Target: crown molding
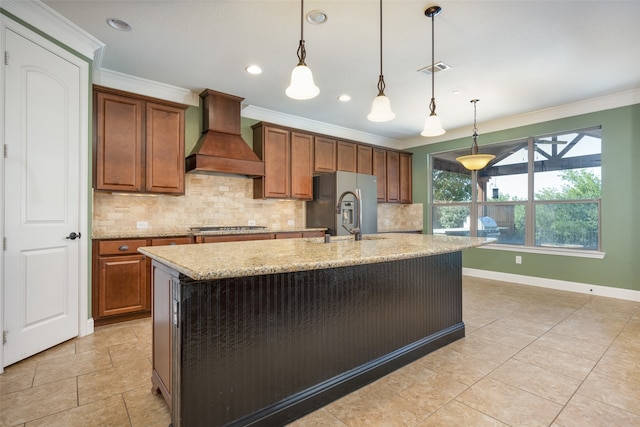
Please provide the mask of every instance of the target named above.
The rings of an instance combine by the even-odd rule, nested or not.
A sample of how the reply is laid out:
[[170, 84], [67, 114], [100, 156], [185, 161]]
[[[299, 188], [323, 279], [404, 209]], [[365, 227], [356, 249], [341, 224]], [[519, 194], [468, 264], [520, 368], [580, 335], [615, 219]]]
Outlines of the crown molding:
[[95, 69], [93, 76], [93, 83], [103, 86], [157, 98], [171, 101], [192, 106], [199, 106], [200, 99], [198, 95], [187, 89], [182, 88], [145, 79], [110, 70], [102, 68], [103, 69]]
[[[565, 118], [632, 105], [640, 104], [640, 88], [602, 96], [531, 112], [502, 118], [482, 123], [483, 134], [545, 122]], [[406, 149], [471, 136], [470, 128], [466, 127], [450, 130], [444, 135], [432, 138], [414, 137], [402, 140], [399, 148]]]
[[359, 131], [301, 117], [293, 115], [277, 112], [252, 105], [243, 105], [243, 109], [241, 113], [243, 117], [264, 121], [284, 126], [302, 129], [311, 132], [319, 133], [356, 141], [364, 142], [385, 147], [397, 149], [400, 142], [399, 140]]
[[93, 61], [95, 67], [101, 64], [105, 44], [100, 41], [55, 11], [39, 1], [35, 0], [3, 0], [1, 6], [2, 9], [35, 28], [50, 37], [74, 50], [80, 54]]

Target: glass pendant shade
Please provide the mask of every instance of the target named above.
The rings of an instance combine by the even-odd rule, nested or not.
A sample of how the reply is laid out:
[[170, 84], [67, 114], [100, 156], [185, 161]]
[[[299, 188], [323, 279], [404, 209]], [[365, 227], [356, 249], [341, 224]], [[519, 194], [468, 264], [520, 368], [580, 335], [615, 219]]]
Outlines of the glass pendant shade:
[[473, 129], [471, 153], [470, 155], [456, 157], [456, 160], [462, 164], [468, 170], [476, 171], [485, 168], [491, 160], [495, 159], [497, 157], [492, 154], [482, 154], [478, 153], [478, 147], [477, 140], [478, 134], [476, 116], [476, 111], [478, 99], [472, 99], [471, 102], [474, 106], [474, 125]]
[[424, 129], [421, 133], [422, 136], [429, 137], [438, 136], [446, 133], [441, 124], [440, 118], [435, 114], [430, 114], [425, 121]]
[[289, 87], [287, 88], [285, 92], [288, 97], [299, 100], [304, 100], [314, 98], [319, 94], [320, 90], [315, 84], [313, 80], [313, 76], [310, 68], [303, 64], [298, 64], [293, 70], [291, 74], [291, 79]]
[[367, 119], [374, 122], [384, 122], [389, 121], [395, 118], [395, 114], [392, 112], [389, 98], [384, 95], [379, 95], [374, 98], [372, 105], [371, 112], [367, 115]]
[[473, 155], [460, 156], [455, 159], [462, 164], [465, 168], [469, 170], [476, 171], [482, 169], [486, 167], [488, 163], [496, 157], [495, 155], [487, 154], [471, 154]]

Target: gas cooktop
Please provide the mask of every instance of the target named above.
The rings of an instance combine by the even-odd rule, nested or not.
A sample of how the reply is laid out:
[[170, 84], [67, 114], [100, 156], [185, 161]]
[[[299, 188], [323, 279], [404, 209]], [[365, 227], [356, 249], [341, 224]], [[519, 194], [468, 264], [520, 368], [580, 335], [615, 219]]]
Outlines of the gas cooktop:
[[268, 228], [264, 226], [202, 226], [200, 227], [190, 227], [191, 232], [197, 232], [201, 233], [206, 232], [229, 231], [255, 230], [265, 230]]

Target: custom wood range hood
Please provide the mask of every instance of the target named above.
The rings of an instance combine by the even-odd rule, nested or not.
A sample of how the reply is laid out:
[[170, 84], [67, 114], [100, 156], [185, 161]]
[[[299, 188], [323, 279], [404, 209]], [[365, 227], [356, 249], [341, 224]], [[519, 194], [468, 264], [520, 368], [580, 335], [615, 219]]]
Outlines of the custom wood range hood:
[[186, 159], [186, 172], [237, 174], [252, 177], [264, 176], [264, 163], [241, 137], [240, 114], [242, 98], [208, 89], [199, 94], [203, 102], [203, 132], [195, 147]]

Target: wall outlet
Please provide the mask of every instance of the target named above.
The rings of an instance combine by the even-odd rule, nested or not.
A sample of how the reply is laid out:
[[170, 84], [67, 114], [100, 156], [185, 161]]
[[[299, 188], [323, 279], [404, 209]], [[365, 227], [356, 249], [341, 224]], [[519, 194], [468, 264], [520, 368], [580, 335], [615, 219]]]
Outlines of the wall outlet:
[[515, 263], [518, 264], [522, 264], [522, 256], [515, 256]]
[[256, 226], [256, 221], [254, 220], [248, 220], [248, 226]]
[[137, 229], [147, 229], [149, 226], [148, 222], [146, 221], [137, 221], [136, 226]]
[[288, 225], [291, 226], [295, 225], [295, 221], [293, 219], [289, 219], [291, 220], [288, 220]]

